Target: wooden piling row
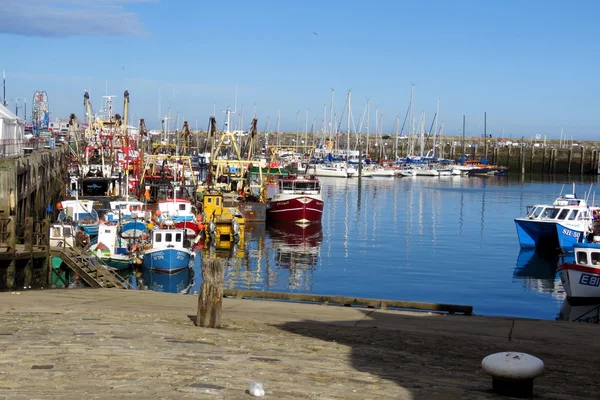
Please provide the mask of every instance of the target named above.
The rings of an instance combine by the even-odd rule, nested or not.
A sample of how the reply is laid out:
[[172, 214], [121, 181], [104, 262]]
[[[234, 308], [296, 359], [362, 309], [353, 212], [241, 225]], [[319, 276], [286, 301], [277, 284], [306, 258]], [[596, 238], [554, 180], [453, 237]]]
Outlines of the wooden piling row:
[[51, 268], [48, 237], [49, 231], [49, 220], [56, 216], [47, 212], [48, 203], [53, 207], [64, 195], [65, 182], [70, 161], [68, 146], [53, 149], [41, 150], [26, 156], [0, 159], [0, 290], [5, 290], [41, 287], [48, 287], [51, 279]]

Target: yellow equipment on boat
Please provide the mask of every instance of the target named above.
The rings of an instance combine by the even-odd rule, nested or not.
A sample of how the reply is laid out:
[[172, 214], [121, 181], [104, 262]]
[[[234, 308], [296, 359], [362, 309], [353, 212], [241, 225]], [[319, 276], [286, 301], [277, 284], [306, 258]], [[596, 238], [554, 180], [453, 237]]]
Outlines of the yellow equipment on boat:
[[221, 192], [217, 191], [206, 191], [203, 197], [203, 217], [205, 229], [205, 235], [208, 240], [214, 240], [219, 243], [226, 244], [224, 243], [243, 242], [245, 219], [243, 215], [237, 207], [223, 207], [223, 196]]

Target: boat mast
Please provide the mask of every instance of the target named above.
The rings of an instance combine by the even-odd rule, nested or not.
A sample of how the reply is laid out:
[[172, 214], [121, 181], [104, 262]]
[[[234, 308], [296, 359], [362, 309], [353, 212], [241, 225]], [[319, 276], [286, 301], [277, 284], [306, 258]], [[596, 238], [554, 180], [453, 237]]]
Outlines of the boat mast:
[[349, 152], [350, 146], [349, 148], [350, 138], [350, 130], [351, 120], [350, 122], [351, 116], [351, 90], [349, 90], [348, 93], [348, 106], [347, 127], [347, 132], [346, 153], [346, 167], [348, 166]]
[[396, 136], [395, 141], [394, 158], [394, 162], [396, 162], [398, 158], [398, 150], [399, 132], [399, 116], [397, 113], [396, 118]]
[[413, 155], [414, 151], [414, 121], [412, 115], [413, 101], [414, 89], [415, 85], [411, 83], [411, 88], [409, 105], [408, 112], [409, 134], [410, 147], [410, 151], [407, 151], [407, 155]]
[[422, 116], [420, 123], [420, 156], [422, 159], [423, 155], [424, 146], [425, 126], [425, 111], [423, 111]]
[[436, 146], [438, 126], [439, 105], [439, 98], [437, 101], [436, 112], [434, 120], [434, 128], [433, 135], [434, 133], [433, 142], [433, 151], [432, 153], [433, 157], [436, 157]]
[[487, 121], [486, 112], [484, 112], [484, 159], [487, 159]]
[[305, 114], [305, 124], [304, 141], [303, 145], [308, 145], [308, 117], [309, 111], [310, 110], [306, 109]]
[[370, 99], [367, 99], [367, 114], [366, 133], [366, 151], [367, 157], [369, 157], [370, 159], [369, 148], [369, 137], [370, 113]]
[[330, 137], [334, 132], [334, 122], [335, 124], [334, 117], [335, 119], [334, 112], [334, 88], [332, 88], [331, 90], [331, 94], [330, 113], [330, 122], [329, 127], [330, 127], [329, 131]]
[[295, 145], [298, 146], [299, 144], [299, 110], [297, 111], [296, 124], [296, 141]]

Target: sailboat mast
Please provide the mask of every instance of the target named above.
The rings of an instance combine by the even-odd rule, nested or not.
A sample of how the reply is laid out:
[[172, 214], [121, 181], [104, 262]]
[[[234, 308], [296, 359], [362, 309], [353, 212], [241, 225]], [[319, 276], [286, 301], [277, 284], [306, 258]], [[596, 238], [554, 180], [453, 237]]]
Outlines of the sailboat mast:
[[348, 163], [349, 155], [350, 132], [351, 118], [351, 90], [349, 90], [348, 93], [348, 106], [347, 127], [347, 131], [346, 152], [346, 164]]
[[366, 126], [367, 130], [366, 141], [366, 151], [367, 157], [371, 157], [369, 155], [369, 145], [370, 125], [370, 99], [367, 99], [367, 122]]
[[334, 120], [335, 116], [334, 115], [334, 90], [332, 87], [331, 91], [331, 95], [330, 112], [330, 126], [329, 131], [330, 137], [334, 132], [334, 126], [335, 122]]
[[398, 151], [399, 131], [399, 116], [397, 113], [396, 118], [396, 133], [394, 153], [394, 162], [397, 161], [398, 157]]
[[484, 159], [487, 159], [487, 116], [486, 118], [487, 113], [485, 111], [484, 114]]

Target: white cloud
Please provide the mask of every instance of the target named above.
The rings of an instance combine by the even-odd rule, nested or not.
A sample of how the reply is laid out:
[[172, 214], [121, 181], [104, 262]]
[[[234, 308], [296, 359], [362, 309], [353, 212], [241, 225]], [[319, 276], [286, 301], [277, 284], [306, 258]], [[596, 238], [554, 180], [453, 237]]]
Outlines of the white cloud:
[[28, 36], [58, 37], [77, 36], [142, 36], [146, 34], [141, 22], [136, 14], [126, 10], [125, 6], [130, 4], [156, 2], [152, 0], [13, 0], [0, 0], [0, 33]]

